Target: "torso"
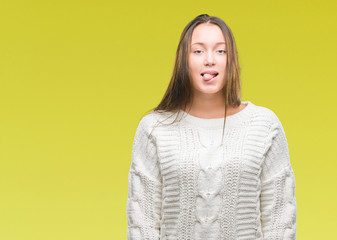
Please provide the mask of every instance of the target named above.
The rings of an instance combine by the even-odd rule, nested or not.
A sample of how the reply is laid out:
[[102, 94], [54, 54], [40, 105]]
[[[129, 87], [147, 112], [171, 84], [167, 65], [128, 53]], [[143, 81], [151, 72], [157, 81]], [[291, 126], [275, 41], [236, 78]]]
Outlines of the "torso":
[[[257, 107], [253, 105], [249, 108], [245, 102], [236, 108], [229, 110], [227, 116], [235, 114], [247, 107], [246, 113], [231, 117], [226, 120], [225, 134], [223, 135], [224, 122], [222, 118], [205, 119], [188, 115], [172, 125], [158, 125], [151, 133], [155, 142], [157, 159], [155, 165], [145, 164], [149, 172], [156, 168], [152, 166], [158, 166], [162, 187], [162, 201], [161, 239], [206, 239], [210, 240], [229, 239], [261, 239], [260, 205], [259, 196], [261, 187], [260, 174], [262, 164], [270, 138], [270, 129], [272, 116], [271, 111], [264, 108]], [[171, 123], [174, 118], [168, 120], [166, 115], [162, 117], [158, 114], [153, 114], [144, 119], [149, 121], [148, 126], [155, 125], [158, 117], [160, 121], [167, 119], [167, 123]], [[154, 196], [149, 193], [149, 200]]]

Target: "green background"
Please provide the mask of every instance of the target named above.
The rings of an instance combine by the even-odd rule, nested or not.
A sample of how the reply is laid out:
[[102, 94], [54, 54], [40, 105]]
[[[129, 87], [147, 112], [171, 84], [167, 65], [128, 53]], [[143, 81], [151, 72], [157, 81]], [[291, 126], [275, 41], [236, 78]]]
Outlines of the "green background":
[[337, 26], [336, 1], [247, 1], [175, 1], [31, 1], [1, 1], [0, 6], [0, 226], [0, 240], [49, 240], [126, 239], [127, 220], [126, 216], [127, 180], [130, 163], [133, 138], [140, 118], [159, 103], [168, 85], [173, 68], [175, 54], [180, 35], [186, 24], [199, 14], [205, 13], [222, 18], [232, 30], [236, 40], [242, 72], [242, 99], [272, 109], [281, 120], [287, 136], [292, 164], [295, 174], [298, 212], [297, 219], [297, 239], [337, 239], [336, 154], [337, 115], [335, 103], [336, 89]]

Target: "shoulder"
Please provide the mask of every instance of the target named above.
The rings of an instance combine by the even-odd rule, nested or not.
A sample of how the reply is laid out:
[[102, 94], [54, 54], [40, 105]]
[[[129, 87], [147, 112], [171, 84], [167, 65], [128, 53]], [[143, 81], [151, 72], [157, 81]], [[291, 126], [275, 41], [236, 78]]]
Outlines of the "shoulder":
[[262, 120], [262, 121], [264, 120], [267, 125], [271, 128], [276, 127], [279, 125], [281, 125], [281, 123], [280, 119], [276, 113], [275, 110], [272, 109], [264, 106], [255, 105], [255, 117]]
[[254, 105], [254, 112], [250, 124], [254, 131], [260, 131], [260, 134], [262, 134], [266, 137], [266, 141], [269, 146], [272, 141], [282, 138], [282, 140], [286, 140], [285, 134], [286, 136], [285, 131], [280, 118], [277, 113], [276, 110], [265, 106], [262, 106]]
[[142, 116], [138, 124], [138, 126], [145, 128], [149, 128], [154, 125], [157, 120], [158, 116], [152, 111], [148, 113], [144, 116]]
[[141, 118], [138, 124], [137, 131], [142, 131], [150, 135], [150, 133], [154, 128], [162, 123], [166, 123], [168, 124], [172, 122], [175, 118], [175, 115], [177, 114], [167, 112], [163, 113], [155, 112], [156, 111], [152, 111], [141, 117]]
[[265, 126], [267, 127], [266, 132], [267, 130], [267, 141], [266, 139], [267, 146], [267, 150], [271, 145], [273, 143], [277, 145], [285, 145], [284, 143], [288, 142], [287, 141], [286, 133], [279, 117], [276, 113], [275, 110], [262, 106], [257, 106], [256, 109], [256, 113], [258, 117], [259, 115], [261, 120], [262, 118], [265, 122]]

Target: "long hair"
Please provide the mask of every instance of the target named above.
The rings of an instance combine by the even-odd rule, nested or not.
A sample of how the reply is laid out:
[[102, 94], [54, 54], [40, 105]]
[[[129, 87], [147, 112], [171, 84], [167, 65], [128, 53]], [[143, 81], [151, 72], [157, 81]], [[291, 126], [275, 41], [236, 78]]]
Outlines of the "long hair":
[[189, 65], [188, 64], [188, 59], [193, 31], [195, 27], [202, 23], [215, 24], [220, 27], [225, 39], [227, 50], [227, 59], [225, 77], [225, 84], [222, 90], [225, 104], [224, 119], [224, 125], [222, 134], [224, 134], [225, 125], [227, 113], [227, 106], [235, 108], [241, 105], [241, 91], [240, 72], [241, 70], [239, 65], [237, 48], [236, 46], [234, 37], [230, 29], [224, 21], [217, 17], [206, 14], [203, 14], [198, 16], [188, 23], [184, 29], [181, 35], [177, 49], [173, 71], [169, 85], [159, 105], [152, 109], [151, 110], [158, 113], [169, 112], [174, 114], [180, 110], [186, 108], [193, 100], [193, 91], [191, 86]]

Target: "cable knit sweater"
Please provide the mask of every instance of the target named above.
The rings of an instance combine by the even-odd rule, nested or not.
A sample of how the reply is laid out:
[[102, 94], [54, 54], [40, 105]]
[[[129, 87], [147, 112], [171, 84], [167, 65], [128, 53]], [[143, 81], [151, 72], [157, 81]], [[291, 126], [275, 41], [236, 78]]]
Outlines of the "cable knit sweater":
[[[297, 208], [295, 194], [295, 177], [290, 161], [287, 139], [280, 120], [273, 111], [265, 107], [258, 106], [249, 101], [243, 101], [247, 106], [235, 114], [227, 116], [223, 141], [221, 145], [222, 131], [224, 118], [207, 119], [195, 117], [181, 110], [168, 120], [169, 113], [157, 113], [153, 111], [144, 116], [140, 121], [134, 137], [131, 163], [128, 179], [128, 195], [126, 209], [128, 225], [127, 232], [127, 240], [157, 239], [176, 240], [263, 239], [296, 239], [296, 228]], [[158, 120], [164, 123], [171, 123], [177, 116], [182, 118], [171, 125], [157, 124]]]

